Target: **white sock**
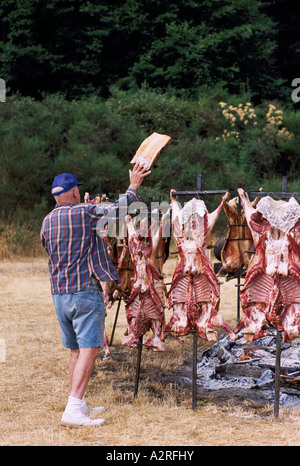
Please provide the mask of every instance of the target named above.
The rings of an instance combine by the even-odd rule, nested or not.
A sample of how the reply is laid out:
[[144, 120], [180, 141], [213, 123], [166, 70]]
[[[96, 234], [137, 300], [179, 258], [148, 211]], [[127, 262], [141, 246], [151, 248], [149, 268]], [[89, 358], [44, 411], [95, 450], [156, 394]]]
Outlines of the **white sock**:
[[88, 409], [87, 406], [85, 399], [85, 398], [83, 395], [81, 402], [82, 400], [81, 409], [84, 414]]
[[78, 416], [82, 414], [82, 411], [81, 411], [83, 400], [70, 396], [69, 396], [67, 405], [65, 411], [73, 415], [78, 415]]

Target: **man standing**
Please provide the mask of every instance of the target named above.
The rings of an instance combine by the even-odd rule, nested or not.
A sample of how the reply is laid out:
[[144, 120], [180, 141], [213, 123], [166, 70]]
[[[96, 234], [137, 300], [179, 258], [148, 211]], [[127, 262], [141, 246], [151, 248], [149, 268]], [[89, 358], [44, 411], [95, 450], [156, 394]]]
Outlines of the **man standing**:
[[144, 178], [151, 172], [137, 164], [129, 174], [130, 184], [124, 196], [113, 204], [103, 207], [80, 202], [79, 182], [74, 175], [64, 173], [55, 177], [52, 187], [52, 192], [56, 200], [56, 206], [44, 219], [41, 230], [41, 240], [49, 258], [49, 266], [51, 289], [52, 296], [58, 320], [61, 328], [63, 345], [71, 350], [69, 368], [71, 390], [67, 405], [61, 419], [62, 425], [77, 426], [104, 425], [105, 419], [92, 419], [87, 415], [92, 412], [101, 413], [105, 411], [104, 407], [92, 408], [86, 405], [84, 394], [93, 369], [95, 361], [99, 353], [99, 348], [103, 347], [105, 312], [100, 281], [119, 280], [117, 272], [108, 254], [103, 238], [97, 234], [96, 228], [99, 220], [103, 221], [104, 216], [118, 218], [120, 202], [125, 201], [128, 205], [137, 200], [137, 191]]

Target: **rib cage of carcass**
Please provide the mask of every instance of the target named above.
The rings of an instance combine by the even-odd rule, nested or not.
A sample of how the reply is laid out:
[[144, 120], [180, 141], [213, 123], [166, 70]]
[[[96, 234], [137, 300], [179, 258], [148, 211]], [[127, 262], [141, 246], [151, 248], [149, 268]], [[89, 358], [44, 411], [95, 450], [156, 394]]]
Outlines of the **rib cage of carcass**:
[[181, 341], [180, 337], [196, 330], [196, 335], [207, 340], [216, 341], [218, 337], [215, 327], [223, 327], [235, 341], [236, 337], [218, 312], [220, 296], [219, 284], [206, 254], [205, 247], [209, 244], [211, 232], [216, 221], [229, 194], [227, 192], [221, 203], [215, 211], [208, 213], [204, 202], [195, 198], [188, 202], [182, 209], [178, 201], [171, 197], [172, 219], [172, 231], [178, 250], [178, 257], [170, 288], [167, 295], [169, 308], [172, 308], [172, 315], [165, 329], [165, 338], [171, 336]]
[[274, 199], [267, 195], [258, 202], [256, 210], [252, 207], [248, 197], [240, 188], [239, 192], [247, 221], [253, 237], [256, 251], [248, 269], [243, 289], [240, 294], [243, 316], [235, 330], [235, 334], [246, 326], [244, 335], [246, 340], [251, 341], [266, 335], [266, 329], [272, 326], [283, 332], [283, 341], [289, 342], [300, 335], [300, 207], [297, 201], [292, 197], [288, 202]]
[[126, 216], [128, 231], [128, 243], [133, 263], [134, 271], [134, 280], [129, 300], [125, 305], [128, 327], [126, 332], [122, 339], [123, 344], [136, 349], [140, 337], [152, 332], [145, 343], [146, 348], [155, 351], [164, 351], [164, 344], [162, 340], [165, 323], [165, 304], [166, 288], [162, 271], [162, 267], [165, 255], [164, 250], [165, 240], [162, 235], [164, 221], [168, 218], [168, 214], [165, 214], [157, 227], [151, 223], [148, 229], [148, 219], [142, 220], [137, 227], [130, 216]]

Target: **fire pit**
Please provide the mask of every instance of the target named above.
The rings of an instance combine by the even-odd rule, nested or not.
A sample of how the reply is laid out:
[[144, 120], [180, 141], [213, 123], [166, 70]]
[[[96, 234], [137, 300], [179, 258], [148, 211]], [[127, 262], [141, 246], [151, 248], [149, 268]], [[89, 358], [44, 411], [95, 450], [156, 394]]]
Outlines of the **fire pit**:
[[[274, 402], [274, 387], [276, 363], [276, 330], [271, 328], [268, 332], [268, 336], [256, 340], [250, 343], [245, 340], [241, 331], [238, 335], [238, 339], [234, 342], [226, 335], [221, 334], [219, 340], [208, 349], [204, 351], [201, 360], [197, 365], [197, 387], [208, 390], [221, 390], [240, 389], [254, 391], [259, 391], [260, 399], [270, 404]], [[280, 385], [280, 395], [279, 404], [284, 407], [300, 407], [300, 339], [296, 339], [291, 343], [281, 343]]]

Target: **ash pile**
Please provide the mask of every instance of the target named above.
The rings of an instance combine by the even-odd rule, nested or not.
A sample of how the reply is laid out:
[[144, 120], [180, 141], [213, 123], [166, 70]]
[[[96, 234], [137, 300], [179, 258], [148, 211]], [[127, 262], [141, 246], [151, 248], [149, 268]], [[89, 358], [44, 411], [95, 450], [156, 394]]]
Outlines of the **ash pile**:
[[[270, 328], [267, 335], [250, 343], [245, 340], [241, 331], [238, 335], [238, 339], [234, 341], [227, 335], [220, 335], [219, 340], [208, 349], [204, 351], [201, 360], [197, 365], [197, 387], [209, 390], [241, 390], [245, 395], [245, 390], [258, 393], [261, 401], [267, 404], [274, 403], [274, 386], [276, 362], [276, 329]], [[300, 340], [299, 338], [290, 343], [281, 343], [280, 384], [280, 396], [279, 403], [282, 407], [293, 408], [300, 408]]]

